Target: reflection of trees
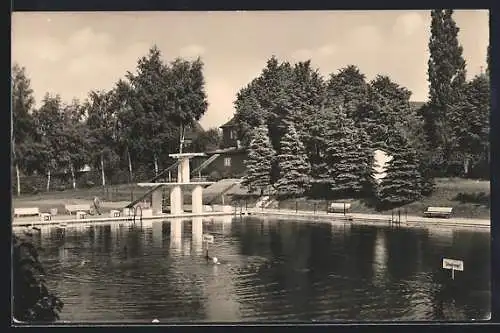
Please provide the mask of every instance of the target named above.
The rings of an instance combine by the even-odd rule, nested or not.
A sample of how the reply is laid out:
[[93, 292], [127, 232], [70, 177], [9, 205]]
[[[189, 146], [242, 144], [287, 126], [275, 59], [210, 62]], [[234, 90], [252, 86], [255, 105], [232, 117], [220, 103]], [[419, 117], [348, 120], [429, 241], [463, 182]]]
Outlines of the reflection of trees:
[[402, 228], [398, 228], [394, 229], [387, 229], [386, 234], [386, 240], [388, 252], [387, 269], [392, 281], [410, 280], [417, 273], [418, 261], [418, 252], [419, 247], [417, 230]]

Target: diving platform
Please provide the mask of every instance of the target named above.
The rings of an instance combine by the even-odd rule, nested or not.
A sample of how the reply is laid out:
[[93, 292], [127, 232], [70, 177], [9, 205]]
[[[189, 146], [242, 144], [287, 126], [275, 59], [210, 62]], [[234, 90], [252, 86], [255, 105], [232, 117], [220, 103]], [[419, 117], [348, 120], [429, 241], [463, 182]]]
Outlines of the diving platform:
[[138, 183], [137, 185], [141, 187], [148, 187], [154, 189], [151, 193], [152, 197], [151, 203], [152, 213], [154, 216], [163, 215], [164, 189], [169, 189], [170, 215], [179, 215], [184, 213], [184, 207], [183, 200], [185, 191], [190, 192], [192, 196], [191, 211], [194, 215], [203, 213], [203, 188], [212, 184], [214, 182], [200, 181], [196, 181], [192, 182], [190, 176], [190, 159], [194, 157], [200, 157], [207, 156], [203, 153], [179, 153], [168, 155], [172, 158], [178, 159], [178, 172], [176, 181], [172, 182], [154, 182]]

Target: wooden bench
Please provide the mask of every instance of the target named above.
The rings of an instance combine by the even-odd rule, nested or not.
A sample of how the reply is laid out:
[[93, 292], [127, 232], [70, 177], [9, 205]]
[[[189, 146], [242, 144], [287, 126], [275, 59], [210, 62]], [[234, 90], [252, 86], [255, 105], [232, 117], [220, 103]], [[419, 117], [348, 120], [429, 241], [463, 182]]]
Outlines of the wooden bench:
[[40, 215], [40, 211], [38, 207], [31, 207], [27, 208], [15, 208], [14, 211], [14, 217], [27, 216]]
[[349, 203], [338, 203], [334, 202], [336, 203], [331, 203], [328, 209], [328, 212], [332, 213], [339, 212], [346, 212], [350, 210], [351, 206], [351, 204]]
[[75, 204], [71, 205], [65, 205], [65, 208], [66, 212], [70, 214], [75, 213], [79, 211], [88, 212], [90, 213], [91, 209], [91, 208], [90, 204]]
[[451, 216], [453, 207], [428, 207], [424, 214], [425, 217], [444, 217], [448, 218]]

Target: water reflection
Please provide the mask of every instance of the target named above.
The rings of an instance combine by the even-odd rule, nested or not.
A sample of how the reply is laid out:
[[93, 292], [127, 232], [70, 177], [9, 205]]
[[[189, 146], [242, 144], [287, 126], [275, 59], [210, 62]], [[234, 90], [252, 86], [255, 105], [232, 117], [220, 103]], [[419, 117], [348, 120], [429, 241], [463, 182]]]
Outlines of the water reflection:
[[375, 286], [379, 287], [383, 287], [383, 282], [387, 279], [386, 275], [387, 263], [387, 251], [385, 235], [383, 228], [376, 231], [376, 239], [374, 247], [374, 256], [373, 265], [374, 275], [373, 282]]
[[201, 255], [203, 251], [203, 240], [202, 242], [203, 234], [203, 219], [200, 217], [194, 217], [191, 223], [192, 225], [192, 252], [197, 255]]
[[170, 222], [170, 247], [173, 253], [179, 254], [182, 253], [182, 239], [183, 227], [183, 223], [182, 219], [171, 219]]
[[[316, 320], [320, 321], [343, 320], [416, 320], [484, 318], [490, 312], [489, 249], [489, 233], [458, 231], [440, 236], [430, 230], [364, 226], [339, 223], [313, 223], [237, 217], [230, 220], [204, 220], [198, 218], [191, 221], [171, 220], [144, 225], [98, 225], [91, 227], [67, 228], [65, 232], [52, 228], [41, 233], [40, 244], [46, 244], [42, 255], [49, 283], [56, 289], [66, 303], [61, 319], [65, 320], [88, 321], [143, 320], [150, 323], [153, 317], [165, 321]], [[457, 272], [455, 281], [441, 267], [443, 256], [465, 261], [465, 272]], [[202, 233], [214, 234], [215, 242], [209, 245], [211, 256], [217, 256], [222, 264], [216, 265], [204, 259]]]

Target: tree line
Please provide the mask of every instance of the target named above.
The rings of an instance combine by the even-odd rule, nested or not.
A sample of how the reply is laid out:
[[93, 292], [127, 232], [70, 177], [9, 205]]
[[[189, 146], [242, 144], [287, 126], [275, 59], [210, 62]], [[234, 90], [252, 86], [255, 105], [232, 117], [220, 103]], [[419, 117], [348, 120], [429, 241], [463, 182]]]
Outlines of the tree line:
[[[353, 65], [346, 66], [325, 79], [312, 65], [310, 60], [294, 64], [271, 57], [259, 76], [238, 92], [235, 104], [239, 139], [249, 146], [249, 157], [246, 162], [248, 173], [243, 182], [250, 191], [270, 191], [282, 197], [317, 196], [336, 198], [376, 198], [378, 204], [385, 206], [403, 205], [433, 192], [435, 177], [449, 177], [453, 176], [489, 178], [489, 69], [466, 82], [466, 66], [457, 37], [459, 29], [452, 17], [453, 10], [432, 10], [431, 15], [431, 37], [429, 43], [430, 56], [428, 64], [429, 99], [422, 107], [415, 109], [410, 102], [411, 92], [384, 75], [378, 75], [369, 82], [359, 68]], [[393, 157], [387, 167], [387, 176], [379, 183], [374, 180], [373, 167], [375, 149], [385, 150]]]
[[109, 179], [121, 178], [121, 183], [153, 176], [172, 162], [167, 155], [186, 148], [183, 143], [186, 129], [196, 133], [191, 149], [202, 150], [218, 146], [218, 129], [212, 129], [206, 132], [198, 129], [197, 122], [206, 111], [208, 106], [203, 75], [203, 62], [199, 58], [193, 61], [177, 59], [169, 63], [162, 61], [160, 50], [154, 45], [146, 55], [138, 60], [135, 72], [128, 72], [108, 91], [91, 91], [85, 101], [74, 100], [70, 103], [64, 103], [59, 95], [45, 94], [38, 108], [34, 108], [35, 102], [26, 69], [17, 64], [12, 67], [12, 98], [13, 132], [12, 139], [14, 186], [17, 192], [32, 190], [33, 184], [21, 184], [21, 176], [42, 175], [46, 180], [45, 190], [50, 190], [55, 179], [51, 175], [66, 169], [73, 189], [77, 186], [78, 171], [86, 164], [99, 171], [99, 179], [95, 181], [105, 185]]

